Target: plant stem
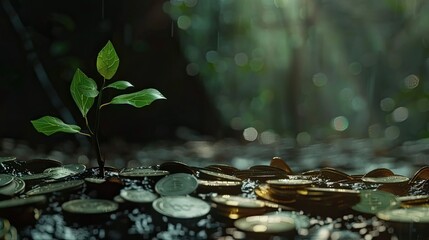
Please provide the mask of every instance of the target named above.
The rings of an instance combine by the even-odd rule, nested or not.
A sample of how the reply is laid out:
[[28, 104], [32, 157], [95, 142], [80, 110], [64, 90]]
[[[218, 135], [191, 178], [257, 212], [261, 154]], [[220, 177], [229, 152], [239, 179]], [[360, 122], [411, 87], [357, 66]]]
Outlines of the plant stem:
[[94, 138], [93, 139], [95, 150], [96, 150], [97, 160], [99, 168], [100, 177], [104, 178], [104, 167], [105, 161], [102, 156], [100, 148], [98, 136], [99, 136], [100, 115], [100, 107], [102, 100], [102, 90], [105, 86], [105, 79], [103, 79], [102, 87], [100, 88], [101, 90], [99, 93], [97, 101], [97, 105], [95, 115], [95, 126], [93, 134]]

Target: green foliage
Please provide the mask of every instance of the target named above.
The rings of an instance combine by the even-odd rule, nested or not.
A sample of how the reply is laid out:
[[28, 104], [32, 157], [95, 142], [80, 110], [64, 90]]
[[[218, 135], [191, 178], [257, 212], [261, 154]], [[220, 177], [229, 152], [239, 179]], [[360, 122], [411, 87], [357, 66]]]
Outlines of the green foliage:
[[120, 95], [113, 98], [110, 103], [113, 104], [128, 104], [133, 106], [139, 108], [146, 106], [150, 104], [154, 101], [160, 99], [165, 99], [165, 98], [158, 90], [154, 89], [146, 89], [133, 93]]
[[70, 90], [71, 94], [83, 117], [86, 117], [89, 110], [92, 106], [95, 98], [98, 94], [97, 85], [94, 80], [88, 77], [79, 69], [77, 69], [74, 75], [73, 79], [71, 83]]
[[[105, 80], [110, 79], [115, 75], [119, 65], [119, 59], [111, 42], [109, 40], [99, 53], [96, 62], [97, 70], [103, 78], [102, 86], [99, 88], [94, 80], [89, 77], [79, 69], [76, 70], [71, 83], [70, 90], [73, 99], [80, 111], [84, 119], [87, 126], [88, 132], [81, 132], [81, 127], [64, 123], [62, 120], [51, 116], [47, 116], [31, 121], [32, 124], [37, 131], [48, 136], [58, 132], [72, 133], [76, 133], [92, 137], [96, 137], [98, 128], [96, 127], [95, 132], [92, 131], [87, 118], [88, 112], [93, 107], [96, 97], [100, 98], [97, 104], [97, 111], [102, 107], [111, 104], [128, 104], [138, 108], [149, 105], [156, 100], [165, 98], [157, 89], [146, 89], [132, 93], [119, 95], [115, 97], [109, 102], [103, 104], [101, 99], [103, 91], [107, 88], [119, 90], [124, 90], [133, 86], [129, 81], [117, 81], [105, 86]], [[100, 119], [96, 119], [97, 124]], [[96, 114], [97, 118], [100, 115]]]
[[96, 64], [98, 72], [106, 79], [111, 79], [115, 74], [118, 68], [119, 64], [119, 59], [113, 46], [111, 42], [109, 40], [108, 42], [99, 53], [98, 55]]
[[123, 90], [130, 87], [132, 87], [134, 86], [130, 83], [126, 81], [118, 81], [114, 82], [105, 87], [106, 88], [112, 88], [120, 90]]
[[64, 123], [63, 121], [55, 117], [49, 116], [45, 116], [35, 120], [32, 120], [31, 122], [37, 131], [46, 135], [49, 136], [56, 132], [75, 133], [79, 133], [81, 129], [80, 127], [76, 125], [72, 125]]

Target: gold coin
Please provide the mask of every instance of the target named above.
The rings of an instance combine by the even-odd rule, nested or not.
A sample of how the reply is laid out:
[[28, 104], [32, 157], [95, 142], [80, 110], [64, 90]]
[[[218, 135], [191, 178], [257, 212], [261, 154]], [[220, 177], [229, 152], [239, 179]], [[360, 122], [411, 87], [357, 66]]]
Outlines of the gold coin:
[[247, 198], [239, 196], [227, 195], [218, 195], [216, 196], [212, 196], [211, 199], [214, 203], [225, 205], [230, 207], [251, 208], [264, 208], [265, 206], [264, 202], [263, 202], [259, 200]]
[[372, 170], [363, 176], [361, 177], [386, 177], [395, 175], [392, 171], [386, 168], [379, 168]]
[[342, 194], [347, 195], [345, 194], [354, 195], [360, 194], [358, 190], [345, 189], [337, 188], [322, 188], [312, 187], [310, 188], [309, 188], [297, 190], [297, 193], [301, 195], [310, 196], [324, 196], [329, 195]]
[[312, 183], [313, 185], [313, 181], [309, 180], [293, 179], [276, 179], [272, 180], [267, 180], [266, 182], [269, 186], [274, 188], [289, 189], [297, 189], [306, 187], [311, 186]]
[[236, 228], [246, 232], [259, 233], [266, 233], [270, 234], [277, 233], [283, 233], [293, 231], [295, 230], [295, 222], [293, 218], [287, 216], [279, 215], [260, 215], [256, 216], [251, 216], [239, 219], [234, 222], [234, 225]]
[[255, 193], [259, 198], [272, 202], [282, 204], [289, 204], [294, 202], [297, 200], [294, 198], [281, 198], [274, 196], [270, 190], [270, 187], [266, 184], [262, 184], [255, 188]]

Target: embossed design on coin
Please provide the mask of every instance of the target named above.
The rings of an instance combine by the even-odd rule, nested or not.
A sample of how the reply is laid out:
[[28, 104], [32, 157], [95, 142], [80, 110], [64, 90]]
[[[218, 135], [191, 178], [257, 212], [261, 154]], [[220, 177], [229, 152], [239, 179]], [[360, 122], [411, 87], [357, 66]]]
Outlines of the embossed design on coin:
[[159, 213], [166, 216], [170, 217], [187, 219], [192, 218], [196, 218], [201, 217], [209, 213], [210, 209], [210, 205], [206, 202], [198, 198], [187, 196], [169, 196], [165, 197], [162, 197], [155, 200], [152, 204], [153, 208]]
[[15, 177], [14, 177], [12, 181], [8, 184], [7, 185], [0, 188], [0, 194], [11, 196], [16, 195], [24, 191], [25, 187], [25, 183], [22, 179]]
[[130, 189], [124, 190], [126, 189], [122, 190], [121, 189], [120, 195], [122, 198], [128, 201], [138, 203], [148, 203], [152, 202], [159, 197], [155, 194], [147, 190], [139, 189]]
[[186, 195], [191, 193], [197, 189], [198, 185], [198, 181], [193, 175], [184, 173], [177, 173], [166, 176], [158, 181], [155, 186], [156, 192], [163, 196], [171, 196]]
[[352, 207], [353, 210], [360, 212], [371, 214], [375, 214], [380, 211], [388, 209], [393, 209], [399, 207], [399, 202], [393, 194], [381, 191], [365, 190], [360, 191], [360, 202]]
[[0, 187], [1, 187], [5, 186], [12, 182], [12, 180], [15, 178], [11, 175], [5, 174], [0, 174]]

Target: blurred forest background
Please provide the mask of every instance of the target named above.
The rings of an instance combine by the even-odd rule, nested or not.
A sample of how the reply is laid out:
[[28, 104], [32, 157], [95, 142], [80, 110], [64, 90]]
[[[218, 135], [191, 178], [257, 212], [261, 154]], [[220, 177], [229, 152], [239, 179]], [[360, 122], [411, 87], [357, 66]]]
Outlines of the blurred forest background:
[[59, 116], [69, 123], [84, 125], [70, 95], [69, 88], [74, 72], [78, 67], [91, 77], [100, 82], [95, 65], [97, 53], [108, 40], [112, 40], [121, 61], [115, 80], [127, 80], [135, 85], [135, 89], [156, 88], [167, 97], [167, 101], [160, 101], [142, 109], [135, 109], [129, 106], [109, 106], [102, 111], [101, 131], [104, 140], [115, 138], [133, 142], [145, 142], [159, 140], [220, 139], [228, 137], [269, 144], [284, 138], [292, 139], [301, 145], [337, 138], [369, 138], [398, 142], [429, 137], [429, 82], [429, 0], [219, 0], [170, 0], [118, 1], [109, 0], [67, 1], [0, 0], [0, 138], [24, 139], [31, 144], [54, 144], [60, 141], [74, 139], [72, 135], [58, 134], [48, 137], [35, 132], [29, 121], [45, 115]]

